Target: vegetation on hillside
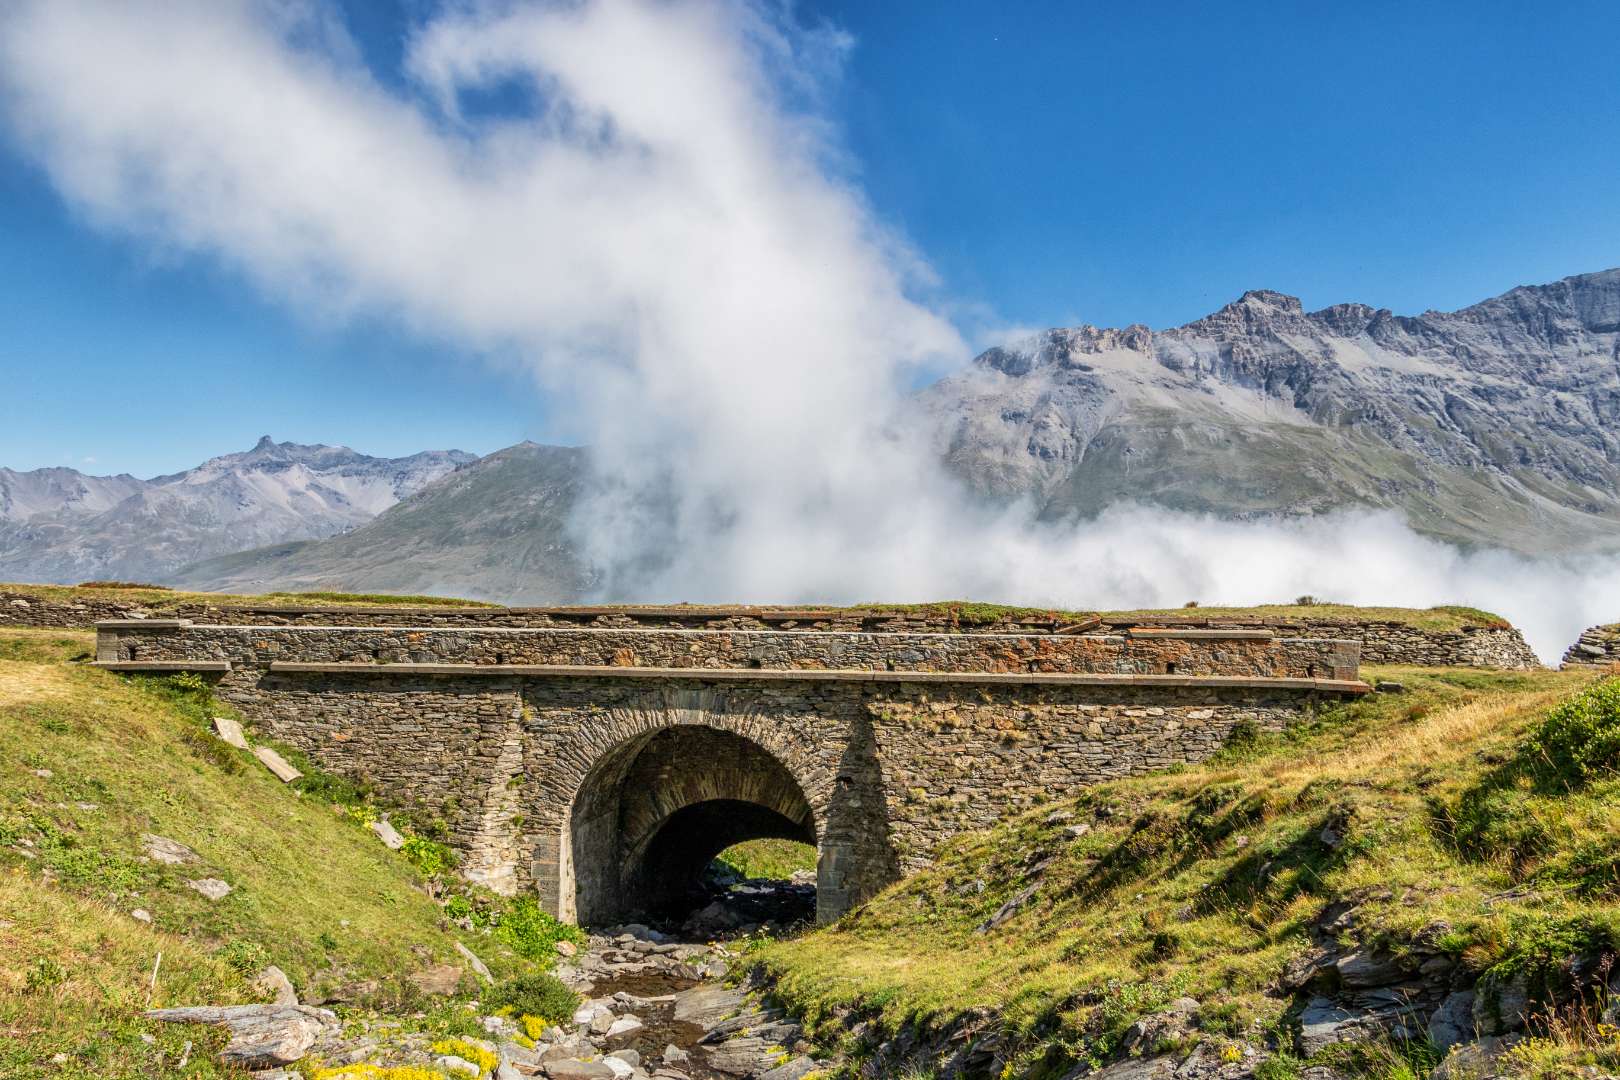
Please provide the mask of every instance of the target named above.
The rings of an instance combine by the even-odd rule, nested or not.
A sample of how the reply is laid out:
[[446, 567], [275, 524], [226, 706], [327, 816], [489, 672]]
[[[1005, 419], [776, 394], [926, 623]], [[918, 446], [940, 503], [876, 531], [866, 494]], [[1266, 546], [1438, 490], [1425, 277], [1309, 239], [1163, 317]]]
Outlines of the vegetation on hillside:
[[[895, 886], [830, 928], [761, 947], [751, 961], [785, 1001], [828, 1038], [860, 1055], [865, 1047], [847, 1035], [855, 1016], [875, 1021], [870, 1032], [938, 1031], [988, 1008], [1019, 1054], [1010, 1076], [1041, 1075], [1037, 1062], [1101, 1061], [1118, 1054], [1128, 1025], [1183, 995], [1201, 1001], [1197, 1039], [1262, 1042], [1282, 1051], [1269, 1074], [1276, 1080], [1298, 1075], [1288, 1034], [1301, 1002], [1277, 990], [1284, 966], [1305, 951], [1312, 922], [1333, 901], [1354, 905], [1357, 942], [1402, 953], [1424, 936], [1475, 974], [1523, 978], [1543, 1004], [1538, 1034], [1518, 1056], [1522, 1076], [1564, 1076], [1583, 1063], [1620, 1068], [1620, 1042], [1591, 1009], [1558, 1011], [1573, 957], [1614, 963], [1620, 935], [1620, 679], [1593, 684], [1591, 674], [1374, 668], [1409, 689], [1333, 707], [1286, 734], [1246, 736], [1206, 764], [1101, 785], [950, 845], [929, 869]], [[1353, 1073], [1385, 1077], [1422, 1076], [1435, 1057], [1424, 1045], [1407, 1045], [1336, 1062]]]
[[[428, 835], [415, 835], [399, 853], [388, 850], [367, 826], [377, 810], [364, 791], [313, 770], [294, 786], [284, 786], [247, 753], [227, 746], [208, 730], [209, 717], [229, 713], [195, 677], [130, 680], [86, 666], [94, 636], [78, 631], [0, 629], [0, 956], [0, 1076], [167, 1076], [186, 1037], [197, 1041], [193, 1075], [210, 1075], [209, 1035], [144, 1021], [138, 1014], [145, 1006], [227, 1003], [254, 999], [248, 980], [270, 963], [282, 968], [302, 994], [335, 990], [362, 1006], [428, 1012], [452, 1035], [476, 1014], [426, 998], [409, 977], [435, 965], [467, 966], [456, 950], [458, 940], [482, 957], [498, 979], [531, 975], [552, 965], [557, 940], [581, 936], [542, 913], [533, 899], [511, 901], [458, 882], [449, 850]], [[196, 861], [168, 865], [147, 854], [150, 834], [173, 840], [195, 852]], [[232, 887], [222, 899], [209, 899], [187, 883], [212, 878]], [[461, 989], [476, 989], [469, 973]]]

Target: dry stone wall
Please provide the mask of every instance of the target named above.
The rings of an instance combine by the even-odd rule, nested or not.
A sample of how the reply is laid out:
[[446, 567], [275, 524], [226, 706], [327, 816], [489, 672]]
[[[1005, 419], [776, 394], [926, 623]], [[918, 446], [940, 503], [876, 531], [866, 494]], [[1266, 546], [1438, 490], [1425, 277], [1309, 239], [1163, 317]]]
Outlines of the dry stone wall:
[[128, 603], [92, 598], [63, 602], [45, 600], [32, 595], [0, 590], [0, 625], [84, 629], [92, 628], [97, 622], [151, 615], [150, 611]]
[[1590, 667], [1620, 670], [1620, 623], [1593, 627], [1585, 630], [1566, 652], [1562, 659], [1562, 667], [1566, 669], [1574, 667]]

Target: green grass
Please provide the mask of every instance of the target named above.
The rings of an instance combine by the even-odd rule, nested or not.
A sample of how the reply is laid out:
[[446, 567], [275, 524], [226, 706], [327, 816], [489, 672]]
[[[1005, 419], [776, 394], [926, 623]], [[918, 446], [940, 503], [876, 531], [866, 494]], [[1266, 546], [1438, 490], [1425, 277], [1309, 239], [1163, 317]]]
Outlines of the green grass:
[[1283, 621], [1314, 620], [1336, 622], [1391, 621], [1427, 630], [1448, 631], [1473, 626], [1499, 628], [1511, 625], [1499, 615], [1476, 608], [1458, 605], [1446, 605], [1423, 609], [1348, 605], [1328, 603], [1308, 604], [1268, 604], [1248, 606], [1201, 606], [1177, 608], [1100, 611], [1077, 611], [1000, 605], [961, 601], [943, 601], [911, 604], [862, 604], [859, 609], [921, 616], [950, 617], [965, 625], [985, 625], [1005, 619], [1031, 618], [1130, 620], [1173, 618], [1207, 619], [1262, 618]]
[[[961, 601], [941, 601], [905, 604], [870, 603], [844, 607], [817, 605], [794, 606], [792, 610], [837, 613], [866, 612], [950, 618], [965, 626], [987, 625], [1009, 618], [1080, 620], [1095, 617], [1124, 620], [1189, 617], [1198, 619], [1263, 618], [1285, 621], [1314, 620], [1339, 622], [1393, 621], [1428, 630], [1447, 631], [1472, 626], [1505, 627], [1510, 624], [1498, 615], [1472, 607], [1448, 605], [1424, 609], [1355, 606], [1325, 603], [1308, 605], [1283, 604], [1105, 611], [1073, 611]], [[157, 612], [191, 604], [268, 607], [337, 606], [500, 607], [492, 603], [435, 596], [310, 591], [239, 594], [183, 592], [160, 587], [115, 583], [117, 587], [64, 586], [0, 583], [0, 590], [62, 603], [94, 597], [141, 605]], [[783, 605], [720, 605], [716, 609], [748, 614], [785, 610]], [[628, 610], [659, 610], [641, 605], [607, 605]]]
[[797, 841], [781, 839], [759, 839], [737, 843], [721, 852], [716, 859], [744, 878], [787, 880], [796, 872], [816, 870], [817, 852], [813, 845]]
[[[1513, 774], [1559, 726], [1555, 718], [1586, 706], [1562, 706], [1594, 678], [1574, 673], [1375, 668], [1370, 675], [1403, 681], [1410, 691], [1336, 706], [1284, 735], [1261, 737], [1200, 766], [1106, 784], [947, 846], [930, 869], [900, 883], [828, 929], [760, 947], [750, 961], [773, 980], [778, 995], [833, 1041], [852, 1025], [851, 1011], [891, 1031], [909, 1022], [940, 1026], [983, 1006], [996, 1010], [1027, 1065], [1050, 1050], [1068, 1060], [1107, 1059], [1132, 1020], [1183, 994], [1203, 1002], [1200, 1038], [1263, 1038], [1285, 1025], [1291, 1001], [1275, 992], [1282, 966], [1305, 948], [1308, 922], [1331, 900], [1357, 902], [1359, 940], [1400, 950], [1442, 922], [1442, 947], [1474, 972], [1522, 973], [1546, 983], [1572, 953], [1614, 951], [1620, 943], [1620, 887], [1613, 854], [1620, 849], [1620, 779], [1607, 773], [1572, 787]], [[1033, 900], [994, 930], [978, 930], [1010, 897], [1036, 884]], [[1573, 1039], [1564, 1058], [1620, 1065], [1620, 1055]], [[1321, 838], [1330, 825], [1345, 841], [1332, 847]], [[1493, 801], [1486, 812], [1472, 811], [1485, 791]]]
[[[411, 861], [381, 845], [354, 809], [281, 785], [248, 754], [229, 748], [206, 730], [208, 716], [229, 711], [177, 679], [127, 680], [73, 661], [93, 648], [93, 635], [77, 631], [4, 629], [0, 631], [0, 956], [0, 1076], [28, 1076], [27, 1062], [54, 1076], [128, 1076], [161, 1074], [138, 1031], [150, 1030], [177, 1059], [178, 1034], [137, 1020], [156, 951], [164, 953], [154, 1004], [198, 1004], [245, 1000], [244, 975], [273, 962], [301, 989], [375, 979], [378, 999], [419, 1007], [402, 978], [433, 963], [461, 963], [453, 945], [460, 939], [484, 959], [498, 978], [543, 970], [555, 956], [535, 943], [554, 943], [560, 931], [552, 920], [515, 918], [512, 903], [481, 893], [468, 905], [470, 930], [458, 929]], [[173, 838], [199, 854], [196, 864], [173, 866], [147, 860], [141, 838], [147, 832]], [[206, 876], [225, 880], [234, 890], [220, 901], [209, 901], [185, 883]], [[59, 1051], [72, 1059], [63, 1071], [41, 1065]], [[151, 913], [151, 926], [131, 918], [137, 907]], [[450, 1020], [469, 1016], [457, 1005], [445, 1011]]]

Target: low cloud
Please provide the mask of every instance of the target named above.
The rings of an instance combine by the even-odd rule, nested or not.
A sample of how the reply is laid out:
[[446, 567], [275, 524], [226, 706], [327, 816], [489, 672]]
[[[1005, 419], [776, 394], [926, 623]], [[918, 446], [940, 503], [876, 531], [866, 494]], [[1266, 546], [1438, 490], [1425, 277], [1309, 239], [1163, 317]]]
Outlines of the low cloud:
[[[872, 213], [819, 106], [851, 43], [835, 28], [806, 26], [766, 0], [618, 0], [455, 7], [418, 25], [407, 45], [403, 87], [368, 73], [333, 10], [313, 3], [63, 3], [17, 0], [0, 12], [0, 92], [13, 137], [88, 221], [159, 250], [217, 258], [305, 313], [396, 317], [421, 334], [526, 362], [572, 424], [565, 437], [595, 447], [595, 492], [574, 523], [611, 596], [669, 600], [862, 600], [960, 597], [1082, 607], [1279, 600], [1307, 591], [1353, 602], [1419, 604], [1462, 601], [1497, 607], [1526, 623], [1546, 657], [1620, 599], [1620, 571], [1461, 553], [1420, 538], [1391, 517], [1352, 515], [1287, 524], [1248, 525], [1121, 507], [1080, 528], [1037, 524], [1024, 508], [989, 510], [966, 498], [902, 417], [909, 387], [969, 353], [944, 303], [926, 263]], [[490, 99], [526, 104], [491, 113]]]

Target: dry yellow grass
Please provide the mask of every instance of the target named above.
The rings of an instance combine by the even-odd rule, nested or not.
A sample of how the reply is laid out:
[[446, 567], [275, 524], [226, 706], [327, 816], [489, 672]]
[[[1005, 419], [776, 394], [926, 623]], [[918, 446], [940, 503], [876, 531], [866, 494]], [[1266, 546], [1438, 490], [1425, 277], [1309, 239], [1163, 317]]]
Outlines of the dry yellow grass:
[[43, 699], [66, 696], [70, 691], [65, 670], [0, 659], [0, 706], [15, 705]]

